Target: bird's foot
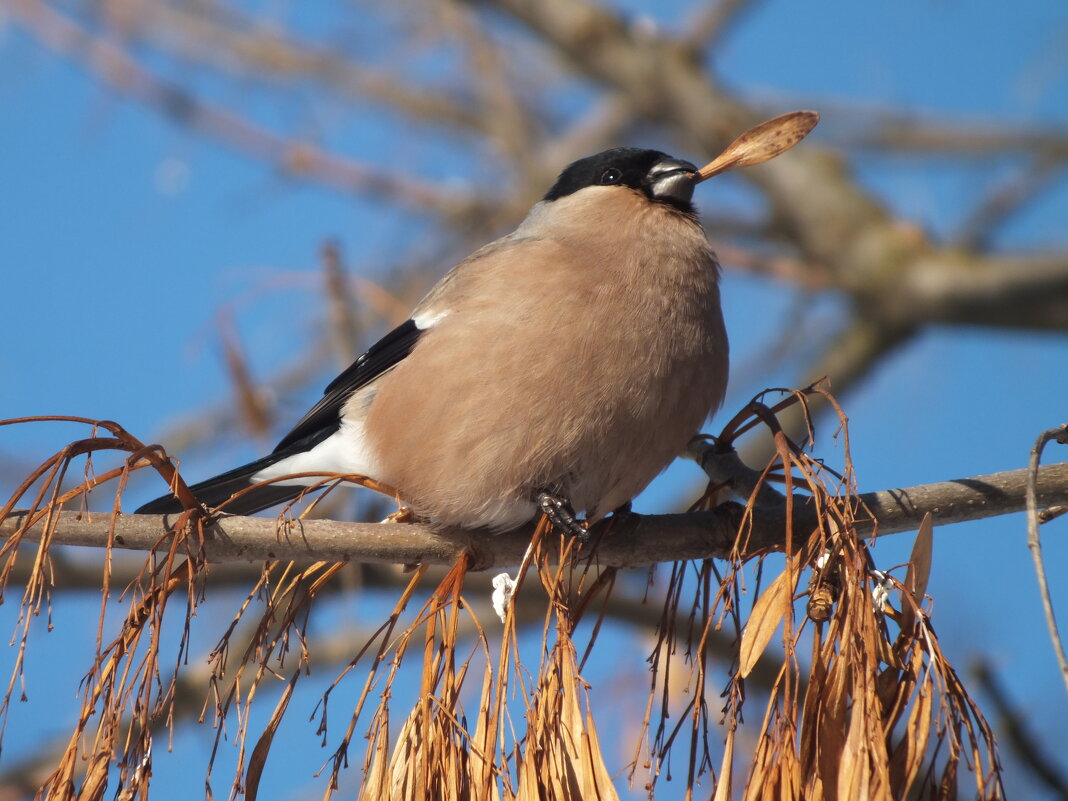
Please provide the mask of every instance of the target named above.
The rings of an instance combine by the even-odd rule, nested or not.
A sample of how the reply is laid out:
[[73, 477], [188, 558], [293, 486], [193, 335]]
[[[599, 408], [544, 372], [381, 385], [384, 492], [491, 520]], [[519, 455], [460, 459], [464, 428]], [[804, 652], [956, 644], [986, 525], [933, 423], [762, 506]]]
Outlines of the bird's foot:
[[387, 515], [382, 523], [405, 523], [414, 521], [414, 513], [410, 507], [402, 506], [396, 511]]
[[543, 490], [538, 494], [536, 499], [540, 509], [557, 530], [575, 537], [583, 544], [588, 543], [589, 535], [586, 527], [579, 521], [569, 500], [565, 498]]

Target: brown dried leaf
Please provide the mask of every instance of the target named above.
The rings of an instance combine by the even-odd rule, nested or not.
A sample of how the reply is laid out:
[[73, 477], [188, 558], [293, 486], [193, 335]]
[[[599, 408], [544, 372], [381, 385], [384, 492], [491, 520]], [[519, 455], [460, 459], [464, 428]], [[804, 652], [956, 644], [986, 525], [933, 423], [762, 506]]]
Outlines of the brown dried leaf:
[[[905, 592], [910, 593], [916, 606], [922, 604], [929, 578], [933, 556], [933, 527], [931, 515], [928, 511], [924, 516], [918, 529], [916, 539], [910, 557], [904, 583]], [[904, 632], [911, 632], [915, 621], [915, 615], [913, 606], [902, 597], [900, 629]]]
[[837, 784], [841, 760], [845, 747], [847, 722], [846, 717], [847, 707], [844, 695], [841, 666], [836, 664], [834, 673], [826, 685], [828, 690], [820, 707], [816, 731], [810, 733], [815, 739], [816, 759], [815, 770], [823, 787], [824, 798], [837, 799]]
[[742, 634], [739, 652], [739, 667], [738, 674], [743, 678], [747, 677], [759, 659], [780, 623], [787, 613], [792, 603], [793, 582], [790, 580], [796, 576], [796, 571], [784, 570], [768, 587], [756, 601]]
[[604, 762], [592, 715], [587, 709], [586, 722], [588, 737], [586, 741], [586, 751], [587, 761], [590, 767], [589, 776], [596, 781], [596, 786], [589, 791], [596, 793], [584, 795], [583, 798], [618, 799], [610, 775]]
[[388, 745], [388, 727], [380, 726], [374, 730], [370, 738], [372, 743], [371, 752], [372, 756], [357, 798], [367, 801], [374, 801], [378, 799], [385, 799], [389, 798], [386, 776], [389, 758]]
[[[903, 798], [907, 795], [918, 774], [923, 763], [931, 730], [931, 718], [933, 707], [933, 690], [929, 674], [919, 688], [906, 725], [902, 740], [896, 748], [891, 758], [889, 767], [891, 786], [894, 797]], [[918, 648], [914, 651], [912, 669], [917, 672], [923, 670], [923, 660], [922, 653]]]
[[906, 708], [916, 681], [911, 671], [906, 672], [900, 667], [886, 667], [878, 676], [876, 684], [877, 696], [882, 709], [882, 716], [884, 727], [887, 731], [893, 731]]
[[[561, 700], [560, 717], [558, 721], [541, 721], [551, 727], [546, 730], [548, 742], [560, 750], [564, 762], [561, 780], [565, 775], [577, 784], [577, 798], [617, 799], [610, 775], [604, 763], [591, 714], [583, 715], [581, 693], [582, 681], [575, 672], [574, 653], [570, 647], [558, 648], [560, 662], [560, 687], [549, 687], [559, 691]], [[554, 722], [558, 724], [553, 732], [551, 726]]]
[[773, 158], [797, 144], [816, 126], [820, 118], [818, 112], [807, 110], [786, 113], [753, 127], [738, 137], [716, 158], [699, 171], [696, 181], [701, 182], [721, 173], [738, 168], [757, 165]]
[[871, 775], [868, 751], [869, 746], [865, 736], [863, 714], [863, 705], [858, 698], [854, 703], [849, 722], [849, 730], [842, 749], [837, 786], [837, 795], [839, 799], [856, 799], [867, 798], [871, 782]]
[[265, 729], [251, 754], [246, 774], [246, 789], [245, 796], [248, 801], [255, 801], [258, 793], [258, 787], [272, 742], [290, 701], [294, 687], [300, 675], [300, 671], [296, 671], [287, 685]]
[[776, 798], [771, 786], [776, 782], [771, 769], [770, 749], [766, 746], [766, 738], [762, 738], [753, 757], [749, 773], [743, 791], [743, 801], [759, 801], [765, 798]]
[[[803, 781], [801, 770], [801, 765], [793, 748], [785, 747], [780, 751], [779, 760], [780, 779], [782, 789], [778, 797], [784, 801], [802, 798], [801, 792]], [[792, 743], [793, 738], [784, 738], [785, 743]]]
[[729, 801], [732, 797], [732, 771], [735, 735], [735, 730], [733, 726], [728, 732], [724, 747], [724, 752], [719, 775], [712, 801]]
[[808, 680], [801, 706], [801, 719], [798, 752], [804, 764], [810, 766], [809, 775], [814, 776], [817, 772], [810, 769], [815, 763], [816, 747], [818, 743], [819, 725], [821, 706], [827, 674], [826, 665], [821, 657], [818, 633], [814, 644], [812, 661]]
[[472, 801], [486, 801], [498, 797], [494, 768], [494, 760], [497, 738], [497, 732], [493, 712], [495, 708], [493, 689], [495, 685], [492, 670], [487, 666], [484, 676], [475, 733], [471, 741], [469, 759], [469, 767]]

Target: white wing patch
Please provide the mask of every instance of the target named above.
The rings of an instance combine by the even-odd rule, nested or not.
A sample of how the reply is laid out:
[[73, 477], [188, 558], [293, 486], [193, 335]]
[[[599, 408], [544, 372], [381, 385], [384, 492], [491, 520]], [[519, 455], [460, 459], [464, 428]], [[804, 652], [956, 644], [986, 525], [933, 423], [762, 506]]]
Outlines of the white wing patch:
[[413, 316], [412, 320], [418, 329], [423, 330], [427, 330], [452, 312], [448, 309], [443, 310], [429, 310]]
[[[256, 482], [294, 473], [309, 472], [357, 474], [374, 477], [378, 471], [377, 460], [368, 447], [364, 434], [362, 421], [344, 421], [338, 431], [308, 451], [295, 454], [279, 461], [257, 472], [250, 480]], [[276, 482], [284, 486], [307, 486], [320, 481], [322, 477], [305, 477]]]

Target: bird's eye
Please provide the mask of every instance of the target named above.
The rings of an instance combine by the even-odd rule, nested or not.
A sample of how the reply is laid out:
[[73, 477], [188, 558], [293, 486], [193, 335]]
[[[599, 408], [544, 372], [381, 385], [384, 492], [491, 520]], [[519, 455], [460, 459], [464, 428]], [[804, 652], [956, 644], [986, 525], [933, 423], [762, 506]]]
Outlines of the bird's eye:
[[600, 181], [600, 185], [609, 185], [618, 184], [622, 178], [622, 172], [617, 168], [612, 167], [604, 171], [601, 176]]

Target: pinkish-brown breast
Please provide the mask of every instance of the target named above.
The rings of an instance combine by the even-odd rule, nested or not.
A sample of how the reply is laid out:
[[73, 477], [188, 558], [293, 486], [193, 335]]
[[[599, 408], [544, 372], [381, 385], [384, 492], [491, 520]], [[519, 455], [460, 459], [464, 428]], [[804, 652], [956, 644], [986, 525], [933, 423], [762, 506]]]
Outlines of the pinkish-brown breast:
[[398, 488], [417, 512], [442, 525], [514, 525], [540, 489], [559, 491], [592, 517], [605, 515], [634, 496], [683, 449], [708, 415], [721, 403], [727, 380], [728, 348], [721, 313], [715, 260], [702, 230], [692, 219], [628, 190], [608, 188], [554, 201], [553, 213], [562, 219], [540, 231], [537, 225], [522, 226], [510, 241], [461, 266], [432, 302], [448, 313], [424, 334], [409, 357], [381, 379], [367, 415], [366, 431], [382, 469], [378, 478]]

